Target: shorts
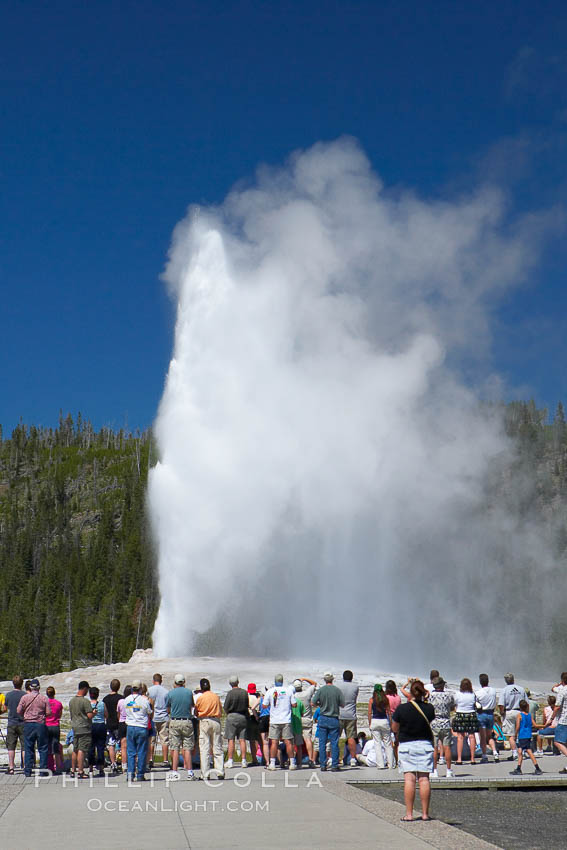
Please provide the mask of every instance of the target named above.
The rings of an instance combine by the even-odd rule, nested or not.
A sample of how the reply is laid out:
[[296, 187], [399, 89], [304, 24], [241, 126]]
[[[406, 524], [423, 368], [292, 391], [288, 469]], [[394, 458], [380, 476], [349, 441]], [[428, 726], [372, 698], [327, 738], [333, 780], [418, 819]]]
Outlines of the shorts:
[[422, 740], [400, 743], [398, 750], [398, 759], [402, 772], [425, 773], [429, 774], [433, 771], [434, 759], [434, 750], [433, 746], [429, 741]]
[[309, 740], [310, 742], [313, 738], [313, 722], [312, 720], [307, 724], [304, 720], [303, 725], [302, 732], [304, 740]]
[[116, 748], [120, 748], [120, 735], [117, 727], [111, 729], [107, 729], [107, 746]]
[[57, 724], [57, 726], [46, 726], [47, 733], [48, 739], [48, 751], [49, 755], [56, 755], [60, 754], [61, 750], [60, 743], [60, 728]]
[[532, 750], [532, 742], [531, 738], [523, 738], [517, 740], [517, 745], [518, 749], [525, 750]]
[[23, 724], [15, 724], [17, 725], [8, 726], [7, 729], [6, 739], [7, 745], [7, 750], [12, 751], [16, 751], [18, 740], [21, 746], [23, 746], [24, 740]]
[[190, 719], [185, 720], [181, 719], [171, 719], [169, 727], [169, 745], [172, 750], [193, 750], [194, 746], [194, 736], [193, 725]]
[[120, 722], [118, 725], [117, 729], [119, 738], [119, 740], [121, 740], [127, 737], [127, 727], [125, 722]]
[[295, 745], [298, 746], [303, 746], [304, 742], [303, 734], [299, 733], [294, 733], [293, 740]]
[[505, 736], [515, 736], [516, 732], [516, 718], [520, 712], [516, 709], [512, 709], [507, 711], [506, 715], [502, 723], [502, 731]]
[[258, 721], [255, 717], [249, 717], [248, 720], [246, 730], [246, 739], [251, 742], [261, 740]]
[[479, 725], [476, 712], [461, 713], [457, 712], [453, 718], [453, 731], [463, 734], [473, 734], [478, 731]]
[[481, 711], [477, 712], [478, 723], [479, 727], [488, 730], [492, 730], [494, 722], [494, 713], [491, 709], [490, 711]]
[[90, 732], [85, 733], [75, 733], [73, 740], [73, 752], [76, 753], [80, 751], [86, 754], [88, 753], [91, 747], [92, 741], [92, 736]]
[[536, 731], [538, 736], [551, 738], [555, 736], [556, 727], [547, 727]]
[[438, 730], [432, 729], [434, 736], [434, 745], [438, 745], [437, 744], [439, 740], [444, 746], [450, 746], [452, 738], [452, 731], [450, 727], [441, 729]]
[[156, 739], [161, 743], [162, 747], [168, 746], [169, 742], [169, 719], [164, 721], [156, 721], [154, 722], [156, 733]]
[[291, 723], [278, 723], [274, 724], [270, 723], [269, 728], [269, 739], [279, 741], [280, 739], [287, 740], [293, 740], [294, 738]]
[[269, 730], [269, 720], [270, 722], [269, 714], [265, 714], [267, 715], [260, 716], [258, 724], [260, 733], [263, 734], [268, 734]]
[[232, 712], [227, 715], [224, 733], [225, 740], [232, 740], [236, 738], [241, 739], [245, 739], [248, 719], [245, 715]]
[[555, 743], [567, 744], [567, 725], [563, 724], [558, 724], [555, 728]]
[[356, 718], [339, 718], [340, 729], [339, 734], [340, 736], [344, 732], [346, 739], [352, 739], [356, 738], [357, 732], [357, 722]]

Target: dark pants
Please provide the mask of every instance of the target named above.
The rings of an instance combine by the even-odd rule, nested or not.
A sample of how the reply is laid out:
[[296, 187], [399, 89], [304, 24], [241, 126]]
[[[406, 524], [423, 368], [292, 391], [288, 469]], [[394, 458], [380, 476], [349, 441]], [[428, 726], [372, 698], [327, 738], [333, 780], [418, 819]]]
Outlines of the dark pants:
[[24, 771], [26, 776], [31, 776], [31, 772], [35, 762], [35, 745], [37, 745], [39, 756], [39, 766], [41, 770], [48, 770], [48, 737], [46, 727], [44, 723], [27, 722], [24, 725], [25, 766]]
[[326, 752], [327, 740], [330, 740], [332, 760], [332, 767], [339, 767], [339, 737], [340, 727], [338, 718], [320, 715], [318, 722], [319, 752], [320, 754], [320, 765], [322, 769], [326, 767]]
[[93, 723], [91, 731], [92, 741], [88, 757], [89, 767], [92, 767], [95, 763], [95, 752], [96, 754], [96, 765], [101, 770], [104, 768], [105, 764], [106, 730], [106, 724], [102, 723]]

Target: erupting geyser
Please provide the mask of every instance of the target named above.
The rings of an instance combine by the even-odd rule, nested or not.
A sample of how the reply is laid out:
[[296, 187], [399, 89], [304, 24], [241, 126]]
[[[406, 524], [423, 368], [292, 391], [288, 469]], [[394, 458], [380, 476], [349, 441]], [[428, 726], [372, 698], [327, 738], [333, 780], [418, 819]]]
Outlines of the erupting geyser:
[[[254, 185], [236, 188], [220, 207], [192, 210], [175, 231], [165, 278], [178, 302], [174, 352], [156, 425], [160, 461], [150, 474], [149, 502], [158, 551], [161, 601], [153, 642], [158, 655], [184, 654], [194, 649], [297, 656], [372, 659], [381, 666], [438, 662], [445, 670], [452, 658], [491, 658], [486, 638], [518, 575], [528, 575], [537, 559], [540, 576], [549, 561], [538, 534], [490, 497], [491, 477], [506, 462], [510, 448], [496, 415], [487, 414], [452, 365], [487, 343], [487, 302], [520, 278], [533, 259], [534, 247], [524, 227], [505, 224], [501, 196], [489, 188], [457, 201], [423, 202], [410, 193], [386, 193], [357, 144], [348, 138], [294, 155], [284, 169], [261, 169]], [[497, 651], [511, 662], [523, 652], [510, 631], [500, 631]], [[522, 585], [521, 599], [530, 605], [529, 587]]]

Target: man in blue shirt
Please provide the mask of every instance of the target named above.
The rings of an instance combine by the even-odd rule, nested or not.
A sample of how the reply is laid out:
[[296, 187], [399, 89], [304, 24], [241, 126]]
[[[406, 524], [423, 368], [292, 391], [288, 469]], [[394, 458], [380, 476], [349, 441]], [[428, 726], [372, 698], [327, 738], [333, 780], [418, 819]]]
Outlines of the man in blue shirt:
[[194, 780], [191, 752], [194, 747], [194, 732], [191, 718], [193, 714], [194, 701], [192, 692], [185, 687], [185, 677], [181, 674], [176, 674], [174, 681], [174, 688], [169, 691], [166, 702], [170, 717], [169, 732], [169, 746], [172, 753], [172, 770], [168, 775], [169, 780], [176, 780], [180, 778], [178, 771], [180, 749], [183, 753], [184, 765], [187, 769], [187, 780]]

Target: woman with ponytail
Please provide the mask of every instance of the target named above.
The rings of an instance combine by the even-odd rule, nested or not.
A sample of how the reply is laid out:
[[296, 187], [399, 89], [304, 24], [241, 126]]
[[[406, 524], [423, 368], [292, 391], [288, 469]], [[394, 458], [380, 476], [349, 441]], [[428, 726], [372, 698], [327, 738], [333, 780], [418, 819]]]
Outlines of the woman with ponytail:
[[413, 808], [416, 790], [416, 782], [418, 782], [422, 809], [422, 821], [429, 821], [430, 785], [429, 775], [433, 769], [433, 733], [431, 729], [431, 722], [435, 716], [435, 708], [424, 700], [426, 693], [423, 683], [419, 680], [413, 680], [410, 689], [410, 700], [396, 709], [392, 717], [392, 728], [399, 741], [399, 763], [404, 775], [404, 796], [406, 807], [406, 814], [402, 821], [414, 821]]
[[[373, 694], [368, 706], [368, 719], [370, 730], [374, 740], [377, 769], [383, 769], [394, 766], [394, 755], [391, 736], [391, 710], [388, 698], [381, 684], [375, 684]], [[384, 761], [382, 745], [386, 753], [386, 765]]]

